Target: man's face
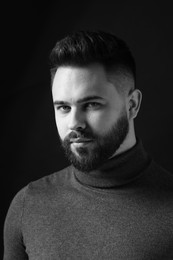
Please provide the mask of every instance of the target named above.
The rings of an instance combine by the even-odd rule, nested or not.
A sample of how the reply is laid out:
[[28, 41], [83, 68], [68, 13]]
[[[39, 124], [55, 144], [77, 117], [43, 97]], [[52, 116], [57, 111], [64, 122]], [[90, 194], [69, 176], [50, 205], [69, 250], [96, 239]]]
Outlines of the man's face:
[[70, 66], [58, 68], [53, 82], [52, 91], [53, 99], [55, 110], [55, 115], [56, 123], [59, 135], [66, 154], [68, 158], [75, 167], [83, 171], [91, 171], [99, 167], [105, 161], [113, 155], [119, 148], [124, 141], [129, 131], [129, 126], [124, 97], [119, 93], [114, 85], [107, 78], [105, 71], [101, 65], [96, 64], [88, 67], [74, 67]]

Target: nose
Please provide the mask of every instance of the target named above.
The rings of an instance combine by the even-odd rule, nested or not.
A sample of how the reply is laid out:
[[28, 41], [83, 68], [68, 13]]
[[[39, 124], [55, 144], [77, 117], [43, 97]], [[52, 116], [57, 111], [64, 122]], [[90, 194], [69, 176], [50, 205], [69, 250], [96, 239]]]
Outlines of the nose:
[[76, 130], [81, 129], [79, 130], [83, 129], [81, 130], [85, 129], [86, 125], [85, 121], [85, 117], [83, 113], [81, 112], [83, 111], [79, 111], [76, 109], [73, 110], [72, 109], [69, 115], [68, 129], [69, 128], [71, 130]]

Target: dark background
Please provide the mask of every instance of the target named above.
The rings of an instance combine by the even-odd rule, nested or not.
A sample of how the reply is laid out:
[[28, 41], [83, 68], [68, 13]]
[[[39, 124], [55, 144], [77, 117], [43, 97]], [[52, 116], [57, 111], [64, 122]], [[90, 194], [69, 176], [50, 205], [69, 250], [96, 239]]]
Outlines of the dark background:
[[100, 29], [110, 31], [122, 38], [127, 42], [134, 55], [137, 65], [137, 87], [143, 91], [143, 100], [141, 109], [136, 120], [136, 131], [143, 141], [144, 146], [156, 161], [165, 168], [173, 172], [172, 156], [173, 136], [172, 138], [173, 127], [172, 123], [173, 111], [172, 107], [173, 97], [173, 18], [171, 1], [145, 1], [131, 0], [111, 1], [90, 0], [86, 1], [77, 1], [69, 3], [64, 1], [39, 1], [7, 2], [1, 9], [2, 20], [1, 39], [2, 46], [0, 55], [1, 67], [1, 112], [2, 131], [1, 150], [1, 193], [2, 202], [1, 213], [1, 227], [3, 227], [5, 216], [11, 200], [18, 191], [30, 182], [65, 167], [67, 163], [60, 149], [54, 116], [50, 86], [49, 63], [48, 56], [56, 41], [75, 29]]

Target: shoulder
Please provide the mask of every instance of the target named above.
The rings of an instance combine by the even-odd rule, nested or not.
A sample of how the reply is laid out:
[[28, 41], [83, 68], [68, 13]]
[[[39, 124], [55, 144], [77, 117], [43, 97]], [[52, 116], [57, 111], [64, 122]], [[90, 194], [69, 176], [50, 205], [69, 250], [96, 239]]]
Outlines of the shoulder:
[[157, 163], [158, 162], [152, 161], [151, 165], [151, 169], [152, 173], [156, 175], [158, 179], [159, 179], [163, 182], [165, 183], [170, 182], [168, 183], [173, 184], [173, 173], [169, 171]]
[[9, 208], [7, 214], [6, 218], [5, 223], [8, 223], [10, 220], [12, 227], [13, 225], [15, 226], [19, 225], [20, 227], [20, 222], [22, 218], [23, 209], [24, 205], [25, 195], [27, 188], [27, 186], [18, 191], [17, 193], [12, 200]]
[[24, 216], [26, 212], [27, 211], [35, 205], [35, 207], [38, 205], [49, 201], [51, 204], [51, 201], [56, 197], [54, 196], [59, 197], [58, 194], [60, 195], [65, 187], [65, 186], [69, 185], [72, 170], [70, 165], [69, 167], [65, 168], [60, 171], [54, 173], [41, 178], [35, 181], [31, 182], [16, 193], [16, 194], [12, 200], [7, 213], [6, 220], [6, 227], [9, 222], [11, 227], [12, 226], [16, 226], [21, 227], [21, 224]]
[[56, 191], [60, 190], [66, 186], [67, 186], [70, 181], [71, 177], [72, 167], [70, 166], [59, 171], [43, 177], [39, 179], [29, 183], [26, 188], [25, 195], [25, 197], [30, 196], [39, 195], [39, 194], [43, 195], [44, 194], [53, 193]]
[[67, 186], [70, 181], [71, 176], [72, 168], [71, 166], [68, 167], [63, 169], [59, 171], [43, 177], [30, 183], [17, 192], [12, 201], [10, 207], [10, 211], [15, 212], [20, 212], [20, 215], [22, 215], [22, 211], [28, 202], [34, 199], [41, 198], [47, 197], [50, 194], [55, 194], [55, 192], [59, 192], [61, 190], [66, 186]]
[[145, 176], [147, 181], [148, 189], [150, 186], [150, 185], [154, 188], [159, 191], [163, 191], [164, 192], [173, 194], [173, 173], [164, 168], [156, 162], [153, 160], [152, 160], [147, 172], [147, 175]]
[[13, 259], [18, 259], [19, 255], [23, 256], [22, 259], [26, 259], [25, 250], [23, 244], [23, 242], [26, 237], [26, 231], [30, 230], [33, 223], [37, 223], [38, 218], [43, 215], [45, 212], [49, 213], [50, 209], [54, 202], [57, 197], [61, 197], [62, 192], [62, 188], [67, 185], [71, 177], [70, 178], [72, 169], [68, 167], [60, 171], [44, 177], [40, 179], [30, 183], [26, 186], [21, 189], [14, 197], [10, 205], [5, 219], [4, 228], [4, 240], [5, 250], [4, 248], [5, 255], [14, 255]]

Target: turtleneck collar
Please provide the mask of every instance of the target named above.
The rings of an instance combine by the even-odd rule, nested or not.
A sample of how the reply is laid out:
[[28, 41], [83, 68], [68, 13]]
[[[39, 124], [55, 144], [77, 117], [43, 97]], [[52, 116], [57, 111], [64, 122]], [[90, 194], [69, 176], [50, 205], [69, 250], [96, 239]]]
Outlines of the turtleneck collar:
[[149, 164], [150, 160], [148, 156], [143, 147], [141, 140], [137, 140], [137, 142], [132, 148], [127, 151], [108, 160], [98, 169], [94, 171], [88, 173], [79, 171], [74, 168], [74, 174], [77, 180], [81, 183], [85, 185], [90, 186], [97, 188], [111, 188], [124, 185], [132, 181], [138, 177], [141, 173]]

